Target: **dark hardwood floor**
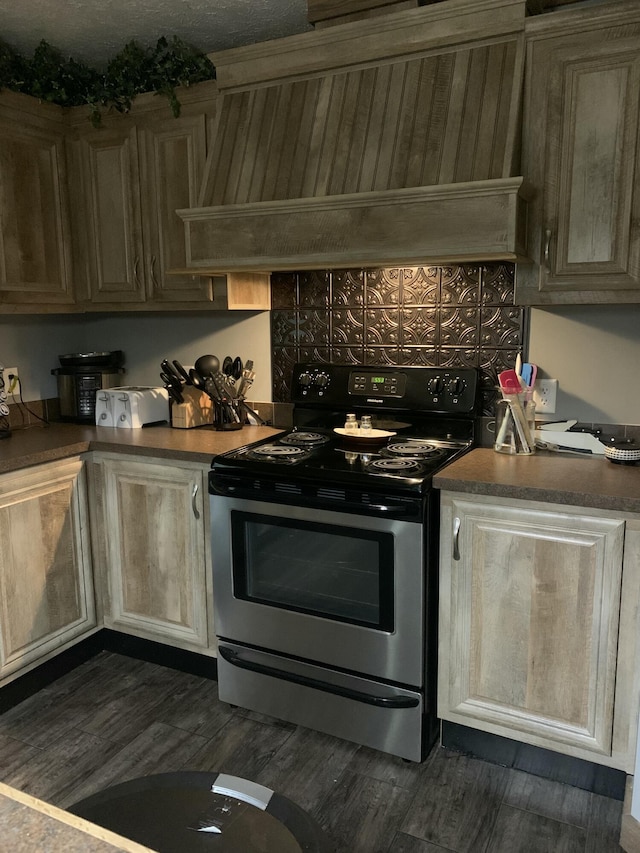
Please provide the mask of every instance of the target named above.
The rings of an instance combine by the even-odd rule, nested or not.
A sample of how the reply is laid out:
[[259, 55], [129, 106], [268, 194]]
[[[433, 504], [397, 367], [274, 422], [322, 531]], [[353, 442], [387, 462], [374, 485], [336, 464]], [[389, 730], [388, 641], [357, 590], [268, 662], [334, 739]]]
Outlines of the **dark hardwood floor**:
[[294, 800], [318, 819], [338, 853], [618, 853], [621, 802], [435, 747], [424, 764], [413, 764], [347, 742], [219, 703], [216, 682], [104, 651], [86, 663], [0, 716], [0, 780], [64, 808], [104, 787], [143, 775], [180, 770], [220, 771], [254, 780]]

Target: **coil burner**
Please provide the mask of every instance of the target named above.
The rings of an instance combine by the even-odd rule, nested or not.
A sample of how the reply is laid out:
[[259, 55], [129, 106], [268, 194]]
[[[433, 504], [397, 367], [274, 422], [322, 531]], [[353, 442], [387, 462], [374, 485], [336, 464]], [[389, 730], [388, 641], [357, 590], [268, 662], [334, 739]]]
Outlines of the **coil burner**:
[[301, 447], [293, 446], [288, 446], [281, 444], [266, 444], [255, 448], [249, 451], [246, 458], [256, 461], [270, 462], [284, 464], [291, 464], [303, 461], [309, 456], [309, 451]]
[[289, 434], [284, 436], [279, 440], [280, 444], [311, 448], [320, 446], [329, 442], [329, 437], [320, 433], [295, 430]]
[[412, 458], [433, 461], [445, 455], [445, 450], [431, 443], [418, 440], [406, 440], [401, 442], [391, 442], [381, 451], [381, 455], [406, 459]]
[[380, 457], [372, 460], [366, 464], [366, 470], [375, 474], [412, 475], [419, 474], [424, 470], [423, 466], [418, 459], [397, 457], [393, 458], [387, 457]]

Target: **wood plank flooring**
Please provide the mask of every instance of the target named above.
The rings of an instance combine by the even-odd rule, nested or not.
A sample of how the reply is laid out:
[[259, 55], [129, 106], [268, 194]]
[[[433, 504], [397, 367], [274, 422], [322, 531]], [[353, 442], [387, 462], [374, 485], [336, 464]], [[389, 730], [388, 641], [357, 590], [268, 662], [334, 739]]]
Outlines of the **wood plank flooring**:
[[216, 682], [104, 651], [64, 677], [0, 716], [0, 780], [63, 808], [103, 788], [138, 776], [180, 770], [218, 771], [252, 779], [294, 800], [318, 820], [338, 853], [617, 853], [622, 804], [606, 797], [471, 758], [437, 747], [420, 766], [335, 738], [219, 703]]

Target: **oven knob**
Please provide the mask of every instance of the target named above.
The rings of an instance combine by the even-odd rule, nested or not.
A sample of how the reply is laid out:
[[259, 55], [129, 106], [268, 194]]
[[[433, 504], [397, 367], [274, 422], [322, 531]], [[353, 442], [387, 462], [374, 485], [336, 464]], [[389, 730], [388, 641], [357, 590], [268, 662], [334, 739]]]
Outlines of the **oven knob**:
[[305, 388], [309, 386], [312, 382], [312, 378], [310, 374], [306, 372], [300, 375], [298, 380], [300, 385]]
[[429, 380], [428, 384], [428, 388], [429, 392], [433, 395], [437, 395], [441, 393], [443, 389], [444, 385], [443, 381], [441, 377], [437, 377]]
[[324, 388], [328, 385], [329, 381], [329, 376], [324, 373], [320, 373], [315, 376], [314, 383], [318, 388]]
[[464, 391], [465, 385], [465, 381], [457, 377], [449, 382], [448, 389], [451, 394], [457, 397]]

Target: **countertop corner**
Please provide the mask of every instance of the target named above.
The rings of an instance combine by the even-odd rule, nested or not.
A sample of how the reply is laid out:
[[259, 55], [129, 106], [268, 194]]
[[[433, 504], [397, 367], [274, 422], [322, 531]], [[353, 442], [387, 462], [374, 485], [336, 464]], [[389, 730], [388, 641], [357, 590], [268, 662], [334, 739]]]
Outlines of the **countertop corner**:
[[579, 456], [541, 450], [529, 456], [500, 454], [489, 448], [476, 448], [446, 466], [434, 476], [433, 485], [439, 489], [527, 500], [535, 500], [554, 503], [636, 513], [640, 513], [640, 466], [618, 465], [600, 456]]

